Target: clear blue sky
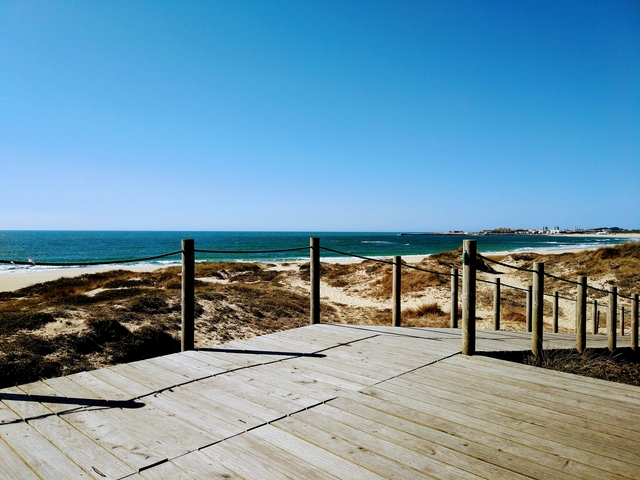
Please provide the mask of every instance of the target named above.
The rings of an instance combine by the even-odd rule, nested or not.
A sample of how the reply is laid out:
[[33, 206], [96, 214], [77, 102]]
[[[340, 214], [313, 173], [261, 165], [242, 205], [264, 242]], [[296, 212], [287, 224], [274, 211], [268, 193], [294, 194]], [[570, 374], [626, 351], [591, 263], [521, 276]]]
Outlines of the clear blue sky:
[[640, 226], [640, 4], [639, 0], [361, 1], [10, 1], [0, 0], [0, 229], [264, 230], [425, 231], [500, 227]]

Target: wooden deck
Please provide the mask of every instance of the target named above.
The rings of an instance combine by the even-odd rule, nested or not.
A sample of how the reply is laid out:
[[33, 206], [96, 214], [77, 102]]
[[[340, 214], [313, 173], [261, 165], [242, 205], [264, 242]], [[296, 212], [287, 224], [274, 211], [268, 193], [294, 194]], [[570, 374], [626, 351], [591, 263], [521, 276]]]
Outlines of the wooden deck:
[[[640, 478], [640, 388], [539, 369], [480, 356], [460, 356], [460, 330], [316, 325], [200, 350], [165, 356], [0, 390], [0, 478], [96, 478], [163, 479], [260, 478]], [[529, 350], [530, 336], [524, 333], [477, 331], [477, 351]], [[574, 336], [545, 334], [545, 347], [570, 348], [576, 342]], [[589, 347], [606, 346], [606, 336], [588, 336]], [[628, 337], [619, 337], [618, 346], [628, 345]]]

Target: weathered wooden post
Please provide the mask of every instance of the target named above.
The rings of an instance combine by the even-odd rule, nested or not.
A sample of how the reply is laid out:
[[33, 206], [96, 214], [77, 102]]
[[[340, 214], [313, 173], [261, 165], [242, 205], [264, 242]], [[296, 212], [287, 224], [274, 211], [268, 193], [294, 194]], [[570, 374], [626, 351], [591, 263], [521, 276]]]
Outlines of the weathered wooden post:
[[525, 312], [526, 324], [526, 331], [531, 333], [532, 329], [532, 286], [528, 285], [526, 293], [526, 308]]
[[594, 299], [593, 306], [593, 334], [598, 334], [599, 330], [598, 306], [598, 302], [597, 299]]
[[182, 272], [181, 305], [182, 309], [181, 314], [181, 351], [194, 350], [194, 329], [195, 295], [195, 264], [194, 239], [184, 239], [181, 241], [182, 251]]
[[609, 300], [607, 324], [608, 340], [608, 349], [612, 352], [616, 349], [617, 345], [617, 286], [609, 286]]
[[495, 278], [494, 301], [494, 320], [493, 322], [494, 330], [500, 330], [501, 304], [500, 306], [501, 298], [501, 294], [500, 290], [501, 286], [500, 282], [500, 278]]
[[543, 315], [544, 289], [544, 263], [540, 262], [533, 262], [533, 269], [534, 270], [533, 277], [532, 304], [532, 353], [537, 357], [542, 354], [543, 342], [543, 331], [544, 319]]
[[458, 328], [458, 281], [459, 273], [457, 268], [451, 268], [451, 302], [450, 325], [451, 328]]
[[623, 336], [625, 335], [625, 307], [623, 306], [621, 306], [620, 319], [620, 335]]
[[634, 351], [638, 352], [638, 324], [639, 302], [639, 295], [634, 293], [632, 302], [631, 313], [631, 347]]
[[311, 325], [320, 323], [320, 239], [316, 237], [311, 237], [310, 240], [310, 316], [310, 323]]
[[476, 253], [477, 245], [475, 240], [463, 240], [463, 254], [462, 258], [463, 270], [462, 314], [462, 355], [475, 355], [475, 341], [476, 293]]
[[555, 291], [554, 294], [553, 302], [552, 325], [552, 329], [553, 333], [558, 333], [558, 326], [559, 304], [559, 295], [558, 291]]
[[394, 256], [393, 263], [392, 299], [393, 306], [392, 309], [392, 326], [398, 327], [401, 326], [401, 285], [402, 263], [401, 256]]
[[584, 353], [586, 346], [586, 333], [587, 311], [586, 297], [587, 295], [587, 276], [578, 276], [578, 281], [576, 305], [576, 310], [577, 338], [576, 347], [579, 353]]

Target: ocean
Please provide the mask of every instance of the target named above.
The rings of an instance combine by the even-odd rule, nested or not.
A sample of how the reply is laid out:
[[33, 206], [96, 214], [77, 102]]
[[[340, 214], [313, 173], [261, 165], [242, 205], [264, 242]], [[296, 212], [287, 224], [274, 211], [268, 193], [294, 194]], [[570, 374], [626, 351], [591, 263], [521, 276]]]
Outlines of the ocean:
[[[182, 238], [193, 238], [196, 249], [209, 250], [244, 250], [248, 251], [285, 249], [308, 246], [312, 236], [319, 237], [322, 246], [363, 256], [378, 257], [425, 255], [452, 250], [462, 245], [463, 238], [475, 238], [478, 243], [478, 251], [482, 253], [500, 252], [539, 251], [614, 245], [638, 239], [618, 237], [529, 236], [403, 235], [394, 232], [220, 232], [137, 231], [0, 231], [0, 261], [32, 261], [34, 265], [26, 266], [0, 264], [0, 273], [7, 273], [38, 269], [65, 268], [40, 266], [39, 263], [64, 263], [103, 262], [148, 257], [180, 250]], [[280, 261], [309, 259], [308, 252], [294, 252], [255, 254], [195, 254], [198, 261]], [[181, 263], [180, 254], [166, 258], [129, 264], [173, 265]], [[322, 257], [336, 257], [340, 255], [323, 250]]]

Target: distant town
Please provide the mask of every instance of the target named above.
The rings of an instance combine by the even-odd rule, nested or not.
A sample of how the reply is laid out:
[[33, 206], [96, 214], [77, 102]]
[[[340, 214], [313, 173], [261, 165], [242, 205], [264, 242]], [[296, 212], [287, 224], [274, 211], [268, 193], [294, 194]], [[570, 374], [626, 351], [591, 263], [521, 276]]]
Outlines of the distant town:
[[573, 234], [577, 235], [581, 234], [602, 235], [632, 233], [639, 233], [637, 229], [631, 230], [615, 227], [582, 228], [575, 226], [570, 229], [561, 229], [557, 226], [550, 228], [543, 226], [539, 229], [523, 228], [511, 229], [513, 228], [502, 227], [474, 232], [470, 231], [452, 230], [442, 232], [420, 233], [402, 233], [398, 234], [407, 236], [422, 235], [561, 235]]

